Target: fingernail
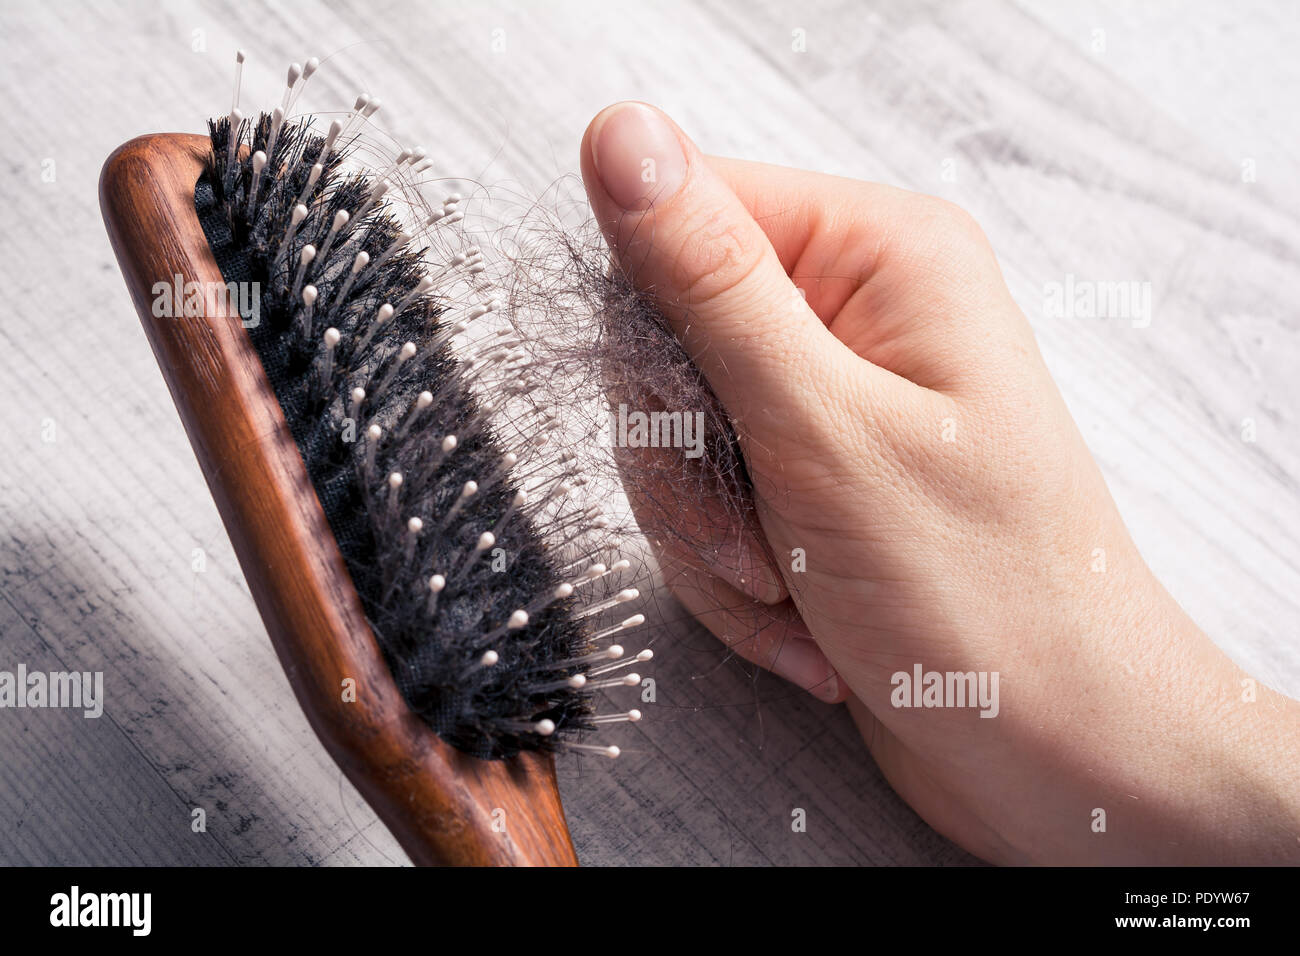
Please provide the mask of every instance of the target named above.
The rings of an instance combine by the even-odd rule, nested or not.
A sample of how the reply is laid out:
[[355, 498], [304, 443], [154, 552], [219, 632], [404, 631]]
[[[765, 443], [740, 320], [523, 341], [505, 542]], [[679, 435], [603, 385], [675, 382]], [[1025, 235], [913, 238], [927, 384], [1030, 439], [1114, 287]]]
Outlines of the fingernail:
[[838, 675], [816, 644], [785, 642], [770, 665], [770, 669], [774, 674], [787, 680], [818, 698], [833, 703], [838, 695]]
[[827, 701], [834, 702], [838, 696], [838, 685], [839, 681], [837, 672], [832, 668], [828, 668], [829, 673], [827, 679], [813, 689], [814, 694]]
[[686, 158], [675, 132], [659, 111], [639, 103], [621, 103], [607, 109], [599, 117], [591, 140], [594, 166], [603, 186], [613, 201], [625, 210], [642, 210], [675, 194], [686, 175]]

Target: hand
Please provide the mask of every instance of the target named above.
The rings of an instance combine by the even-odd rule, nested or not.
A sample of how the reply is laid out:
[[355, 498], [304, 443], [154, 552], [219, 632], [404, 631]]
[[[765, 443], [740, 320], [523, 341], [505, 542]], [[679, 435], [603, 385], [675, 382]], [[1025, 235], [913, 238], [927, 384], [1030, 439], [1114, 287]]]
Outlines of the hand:
[[[582, 168], [591, 205], [616, 255], [640, 287], [650, 291], [732, 417], [752, 476], [759, 528], [689, 549], [660, 541], [665, 577], [686, 606], [738, 652], [830, 701], [846, 700], [876, 761], [897, 791], [936, 829], [986, 860], [1011, 863], [1300, 862], [1300, 704], [1253, 683], [1195, 627], [1144, 565], [1037, 349], [1029, 323], [1012, 300], [988, 242], [970, 216], [947, 202], [880, 185], [703, 155], [663, 113], [641, 104], [618, 104], [597, 115], [582, 142]], [[904, 682], [920, 671], [976, 675], [984, 706], [957, 706], [955, 680], [935, 708]]]

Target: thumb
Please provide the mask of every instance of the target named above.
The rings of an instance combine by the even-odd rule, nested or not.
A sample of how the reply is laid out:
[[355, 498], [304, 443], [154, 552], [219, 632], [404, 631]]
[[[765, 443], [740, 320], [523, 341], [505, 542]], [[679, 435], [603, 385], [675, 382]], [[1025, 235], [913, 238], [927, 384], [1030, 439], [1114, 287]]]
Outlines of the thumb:
[[695, 361], [730, 414], [750, 432], [769, 432], [774, 418], [786, 433], [804, 426], [808, 389], [832, 373], [838, 351], [844, 348], [805, 303], [757, 221], [684, 133], [660, 111], [642, 103], [624, 102], [608, 107], [594, 118], [582, 142], [582, 172], [591, 206], [618, 261], [638, 287], [652, 294], [691, 358]]

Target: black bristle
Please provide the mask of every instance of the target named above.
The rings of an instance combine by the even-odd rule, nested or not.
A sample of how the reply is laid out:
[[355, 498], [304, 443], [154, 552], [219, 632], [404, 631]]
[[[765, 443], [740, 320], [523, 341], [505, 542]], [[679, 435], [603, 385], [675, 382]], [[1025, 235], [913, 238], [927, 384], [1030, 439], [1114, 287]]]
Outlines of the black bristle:
[[[291, 217], [325, 144], [307, 122], [285, 122], [250, 203], [254, 177], [249, 156], [270, 143], [271, 117], [265, 115], [242, 124], [235, 164], [228, 166], [229, 119], [210, 121], [212, 151], [195, 193], [196, 210], [226, 282], [259, 283], [260, 322], [249, 330], [392, 674], [407, 703], [447, 742], [477, 757], [501, 758], [525, 749], [548, 749], [574, 733], [591, 728], [591, 693], [557, 686], [579, 669], [569, 662], [591, 650], [589, 640], [564, 599], [532, 613], [525, 627], [483, 641], [503, 628], [515, 610], [532, 606], [562, 583], [557, 564], [527, 513], [511, 508], [517, 489], [505, 476], [465, 500], [445, 527], [440, 527], [467, 482], [489, 478], [506, 450], [498, 444], [446, 339], [438, 341], [445, 309], [432, 292], [415, 297], [363, 348], [357, 347], [381, 306], [409, 298], [427, 272], [420, 250], [405, 249], [363, 272], [342, 295], [358, 251], [377, 260], [402, 229], [383, 202], [374, 203], [359, 222], [354, 217], [310, 267], [307, 281], [318, 290], [307, 335], [305, 305], [293, 291], [303, 247], [323, 248], [339, 210], [352, 214], [368, 201], [374, 181], [344, 170], [341, 150], [331, 152], [307, 201], [311, 210], [285, 245]], [[496, 572], [488, 554], [471, 561], [480, 533], [494, 530], [509, 566]], [[387, 381], [381, 395], [367, 397], [361, 421], [349, 420], [351, 388], [369, 381]], [[430, 614], [428, 579], [435, 572], [451, 577], [460, 567], [467, 569], [438, 596], [436, 613]], [[321, 379], [326, 328], [341, 332], [329, 381]], [[399, 437], [395, 435], [423, 389], [439, 396]], [[391, 507], [387, 476], [401, 472], [400, 507]], [[555, 722], [556, 734], [544, 736], [528, 728], [543, 718]], [[501, 652], [495, 667], [473, 666], [490, 647]], [[412, 538], [405, 524], [412, 515], [423, 519], [425, 530]], [[462, 439], [452, 454], [443, 454], [440, 443], [450, 434]], [[416, 345], [415, 357], [399, 362], [399, 351], [407, 341]], [[383, 429], [375, 449], [365, 433], [371, 423]]]

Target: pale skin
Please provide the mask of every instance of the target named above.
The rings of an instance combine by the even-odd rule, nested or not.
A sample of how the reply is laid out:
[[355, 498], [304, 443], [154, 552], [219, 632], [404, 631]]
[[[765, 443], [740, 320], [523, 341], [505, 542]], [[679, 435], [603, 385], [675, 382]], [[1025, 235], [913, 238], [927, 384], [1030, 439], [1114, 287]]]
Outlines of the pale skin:
[[[616, 104], [595, 117], [581, 144], [582, 169], [591, 205], [617, 257], [657, 301], [732, 417], [754, 478], [758, 528], [737, 530], [744, 547], [686, 549], [661, 542], [659, 557], [674, 593], [735, 652], [827, 700], [847, 704], [878, 766], [898, 793], [937, 830], [988, 862], [1056, 864], [1300, 862], [1300, 704], [1250, 679], [1190, 620], [1145, 565], [1040, 355], [1029, 323], [1009, 293], [990, 245], [970, 215], [944, 201], [886, 186], [704, 155], [665, 114], [642, 104]], [[900, 708], [891, 704], [892, 675], [920, 664], [928, 671], [998, 671], [1000, 712], [989, 720], [973, 708]], [[796, 548], [806, 555], [806, 569], [793, 570]]]

